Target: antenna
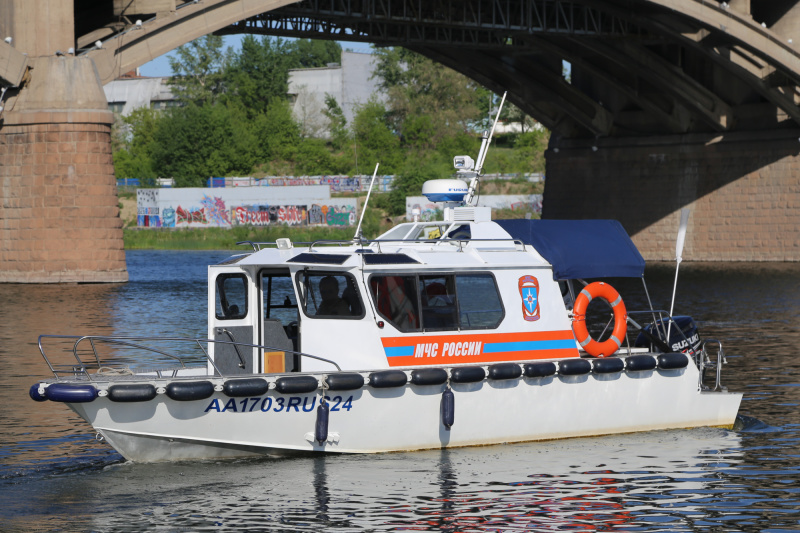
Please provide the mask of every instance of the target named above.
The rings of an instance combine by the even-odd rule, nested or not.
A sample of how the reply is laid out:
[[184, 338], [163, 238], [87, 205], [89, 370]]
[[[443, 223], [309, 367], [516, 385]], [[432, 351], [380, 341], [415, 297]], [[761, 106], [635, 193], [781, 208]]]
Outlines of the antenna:
[[469, 189], [465, 202], [466, 205], [470, 205], [474, 197], [475, 190], [477, 186], [479, 178], [483, 169], [483, 164], [489, 148], [491, 140], [500, 116], [507, 93], [508, 91], [504, 92], [494, 121], [491, 130], [488, 135], [484, 132], [481, 145], [475, 167], [475, 175], [470, 182]]
[[476, 164], [476, 171], [479, 175], [483, 169], [483, 165], [490, 143], [501, 113], [507, 93], [507, 91], [504, 93], [499, 106], [498, 111], [490, 132], [488, 138], [484, 137], [484, 142], [482, 144]]
[[669, 343], [672, 321], [672, 317], [675, 300], [678, 276], [678, 271], [682, 258], [682, 253], [684, 246], [687, 227], [690, 210], [689, 208], [683, 208], [681, 211], [681, 215], [679, 227], [676, 244], [676, 260], [677, 262], [672, 297], [669, 315], [670, 319], [667, 332], [667, 345]]
[[370, 184], [367, 197], [365, 201], [356, 231], [354, 237], [353, 241], [360, 241], [362, 236], [361, 233], [361, 227], [363, 219], [369, 200], [371, 192], [378, 169], [380, 163], [376, 163], [376, 165]]

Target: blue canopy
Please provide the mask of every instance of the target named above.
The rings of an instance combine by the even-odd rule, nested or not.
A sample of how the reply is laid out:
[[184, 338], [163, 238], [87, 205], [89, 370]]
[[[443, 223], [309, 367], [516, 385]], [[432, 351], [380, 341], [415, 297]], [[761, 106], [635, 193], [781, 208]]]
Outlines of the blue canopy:
[[553, 267], [554, 279], [598, 278], [603, 277], [641, 277], [644, 271], [645, 261], [620, 223], [615, 220], [536, 220], [518, 219], [516, 220], [499, 220], [495, 222], [514, 238], [534, 247]]

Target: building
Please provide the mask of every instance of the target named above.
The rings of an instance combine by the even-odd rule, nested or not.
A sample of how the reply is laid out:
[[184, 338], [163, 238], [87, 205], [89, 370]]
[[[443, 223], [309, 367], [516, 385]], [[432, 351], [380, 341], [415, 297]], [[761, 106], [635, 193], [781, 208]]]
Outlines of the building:
[[135, 109], [145, 107], [161, 110], [171, 106], [177, 105], [177, 101], [169, 86], [167, 77], [142, 77], [135, 73], [130, 73], [105, 85], [104, 91], [111, 111], [126, 117]]
[[329, 136], [329, 122], [323, 112], [326, 108], [325, 100], [327, 94], [332, 95], [342, 109], [348, 125], [352, 124], [358, 105], [366, 103], [373, 95], [383, 101], [383, 95], [379, 92], [378, 81], [372, 78], [375, 66], [375, 56], [371, 54], [346, 51], [342, 51], [341, 64], [332, 64], [326, 67], [303, 69], [294, 69], [289, 71], [289, 92], [295, 117], [300, 124], [304, 135], [325, 138]]

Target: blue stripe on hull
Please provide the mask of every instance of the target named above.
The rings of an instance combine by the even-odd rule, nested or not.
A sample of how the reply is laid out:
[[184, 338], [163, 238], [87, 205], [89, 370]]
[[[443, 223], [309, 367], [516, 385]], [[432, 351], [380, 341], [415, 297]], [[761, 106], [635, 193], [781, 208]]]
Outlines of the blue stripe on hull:
[[562, 340], [533, 341], [521, 342], [488, 343], [483, 346], [483, 353], [516, 352], [522, 352], [546, 350], [568, 349], [572, 349], [576, 348], [574, 340], [568, 339]]
[[413, 356], [415, 349], [416, 345], [410, 345], [412, 346], [390, 347], [386, 347], [384, 348], [386, 356], [387, 357]]

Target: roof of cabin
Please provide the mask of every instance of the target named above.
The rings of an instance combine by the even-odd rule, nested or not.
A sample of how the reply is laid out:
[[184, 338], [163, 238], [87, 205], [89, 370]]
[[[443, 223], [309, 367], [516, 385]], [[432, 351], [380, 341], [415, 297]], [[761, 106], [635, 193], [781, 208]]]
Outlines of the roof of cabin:
[[600, 278], [605, 277], [640, 277], [644, 274], [645, 261], [620, 223], [615, 220], [499, 220], [495, 222], [514, 238], [532, 246], [553, 266], [554, 279]]

